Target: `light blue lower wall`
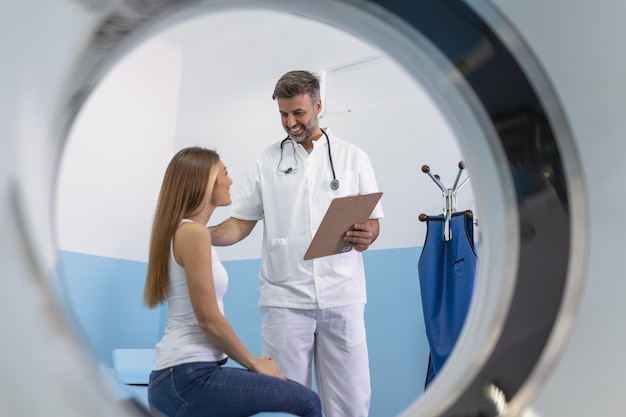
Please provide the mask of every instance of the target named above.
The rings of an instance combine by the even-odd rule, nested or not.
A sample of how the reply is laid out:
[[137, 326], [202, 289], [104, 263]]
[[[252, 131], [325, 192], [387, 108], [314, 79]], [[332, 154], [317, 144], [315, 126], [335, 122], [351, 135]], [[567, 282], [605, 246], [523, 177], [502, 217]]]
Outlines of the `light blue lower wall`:
[[143, 289], [147, 267], [146, 263], [61, 251], [60, 256], [60, 264], [58, 270], [57, 284], [66, 310], [75, 321], [77, 329], [96, 356], [105, 362], [107, 366], [112, 367], [111, 353], [114, 348], [141, 348], [152, 347], [162, 331], [163, 326], [160, 309], [150, 310], [142, 306]]
[[[423, 392], [429, 350], [424, 328], [417, 267], [421, 248], [401, 248], [403, 249], [371, 250], [364, 253], [367, 278], [368, 304], [365, 310], [372, 385], [372, 397], [370, 417], [390, 417], [398, 414]], [[111, 351], [116, 348], [151, 348], [160, 337], [166, 321], [166, 308], [150, 310], [143, 307], [141, 301], [146, 270], [145, 263], [61, 251], [58, 279], [59, 294], [94, 356], [111, 368]], [[226, 315], [244, 344], [255, 354], [260, 354], [260, 320], [257, 308], [258, 295], [257, 274], [261, 260], [224, 261], [230, 277], [229, 288], [225, 298]]]

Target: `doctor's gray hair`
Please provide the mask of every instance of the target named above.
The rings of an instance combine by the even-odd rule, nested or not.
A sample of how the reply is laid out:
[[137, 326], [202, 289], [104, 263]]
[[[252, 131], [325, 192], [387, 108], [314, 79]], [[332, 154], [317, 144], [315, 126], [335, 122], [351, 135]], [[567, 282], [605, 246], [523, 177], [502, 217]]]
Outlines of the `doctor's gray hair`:
[[300, 70], [296, 70], [287, 72], [280, 78], [276, 84], [272, 98], [274, 100], [281, 98], [290, 98], [307, 93], [314, 102], [320, 98], [320, 80], [316, 75], [308, 71]]

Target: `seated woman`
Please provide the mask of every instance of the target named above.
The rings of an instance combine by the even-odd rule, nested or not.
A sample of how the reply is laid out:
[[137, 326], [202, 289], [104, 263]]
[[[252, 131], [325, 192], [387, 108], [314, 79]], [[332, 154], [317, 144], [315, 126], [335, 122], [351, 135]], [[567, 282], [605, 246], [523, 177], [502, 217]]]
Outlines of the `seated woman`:
[[[301, 385], [284, 377], [272, 359], [264, 356], [255, 358], [241, 342], [223, 314], [223, 297], [227, 288], [228, 276], [212, 245], [210, 231], [205, 227], [216, 207], [231, 205], [229, 190], [232, 182], [217, 152], [198, 147], [184, 148], [174, 156], [166, 170], [157, 205], [152, 231], [144, 303], [152, 309], [167, 299], [168, 319], [164, 335], [156, 347], [156, 357], [148, 388], [149, 408], [170, 417], [210, 417], [241, 417], [267, 411], [284, 412], [304, 417], [322, 417], [320, 400], [316, 393]], [[229, 357], [247, 369], [223, 366]]]

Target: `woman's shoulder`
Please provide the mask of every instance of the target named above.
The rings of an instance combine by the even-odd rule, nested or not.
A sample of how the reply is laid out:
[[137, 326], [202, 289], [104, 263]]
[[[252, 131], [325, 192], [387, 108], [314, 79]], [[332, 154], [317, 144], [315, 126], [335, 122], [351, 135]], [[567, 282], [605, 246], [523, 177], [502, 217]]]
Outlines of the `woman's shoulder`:
[[204, 225], [197, 222], [189, 221], [181, 224], [177, 230], [176, 234], [186, 239], [199, 240], [208, 240], [209, 244], [211, 241], [211, 235], [209, 229]]

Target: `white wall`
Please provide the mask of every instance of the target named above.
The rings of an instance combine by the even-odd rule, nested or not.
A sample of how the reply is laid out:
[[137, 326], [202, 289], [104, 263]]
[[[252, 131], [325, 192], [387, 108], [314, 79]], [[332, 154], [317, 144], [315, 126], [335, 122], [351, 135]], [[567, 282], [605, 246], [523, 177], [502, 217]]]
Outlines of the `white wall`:
[[78, 116], [68, 139], [60, 169], [58, 182], [56, 216], [59, 249], [116, 258], [145, 261], [148, 253], [148, 244], [156, 202], [164, 172], [173, 153], [178, 102], [181, 61], [180, 51], [160, 41], [153, 40], [139, 47], [120, 62], [95, 90]]
[[[165, 31], [160, 38], [134, 51], [105, 80], [85, 108], [72, 133], [63, 159], [58, 196], [58, 224], [61, 249], [133, 260], [147, 260], [147, 248], [153, 210], [166, 163], [175, 151], [186, 146], [199, 145], [218, 150], [234, 181], [233, 194], [247, 166], [262, 148], [284, 137], [275, 101], [271, 97], [275, 82], [285, 71], [305, 68], [318, 73], [327, 72], [326, 107], [321, 122], [337, 135], [362, 147], [372, 160], [383, 196], [385, 218], [381, 224], [381, 234], [373, 249], [383, 249], [422, 246], [426, 225], [418, 221], [419, 213], [440, 214], [443, 206], [441, 192], [420, 167], [428, 163], [450, 188], [458, 172], [457, 164], [462, 158], [455, 139], [446, 122], [423, 89], [392, 61], [379, 51], [348, 34], [320, 23], [294, 16], [270, 12], [243, 11], [216, 13], [194, 19]], [[260, 258], [262, 225], [258, 224], [250, 238], [232, 247], [219, 248], [222, 260]], [[459, 196], [459, 209], [475, 209], [471, 183]], [[230, 208], [220, 208], [212, 220], [212, 224], [229, 216]]]

